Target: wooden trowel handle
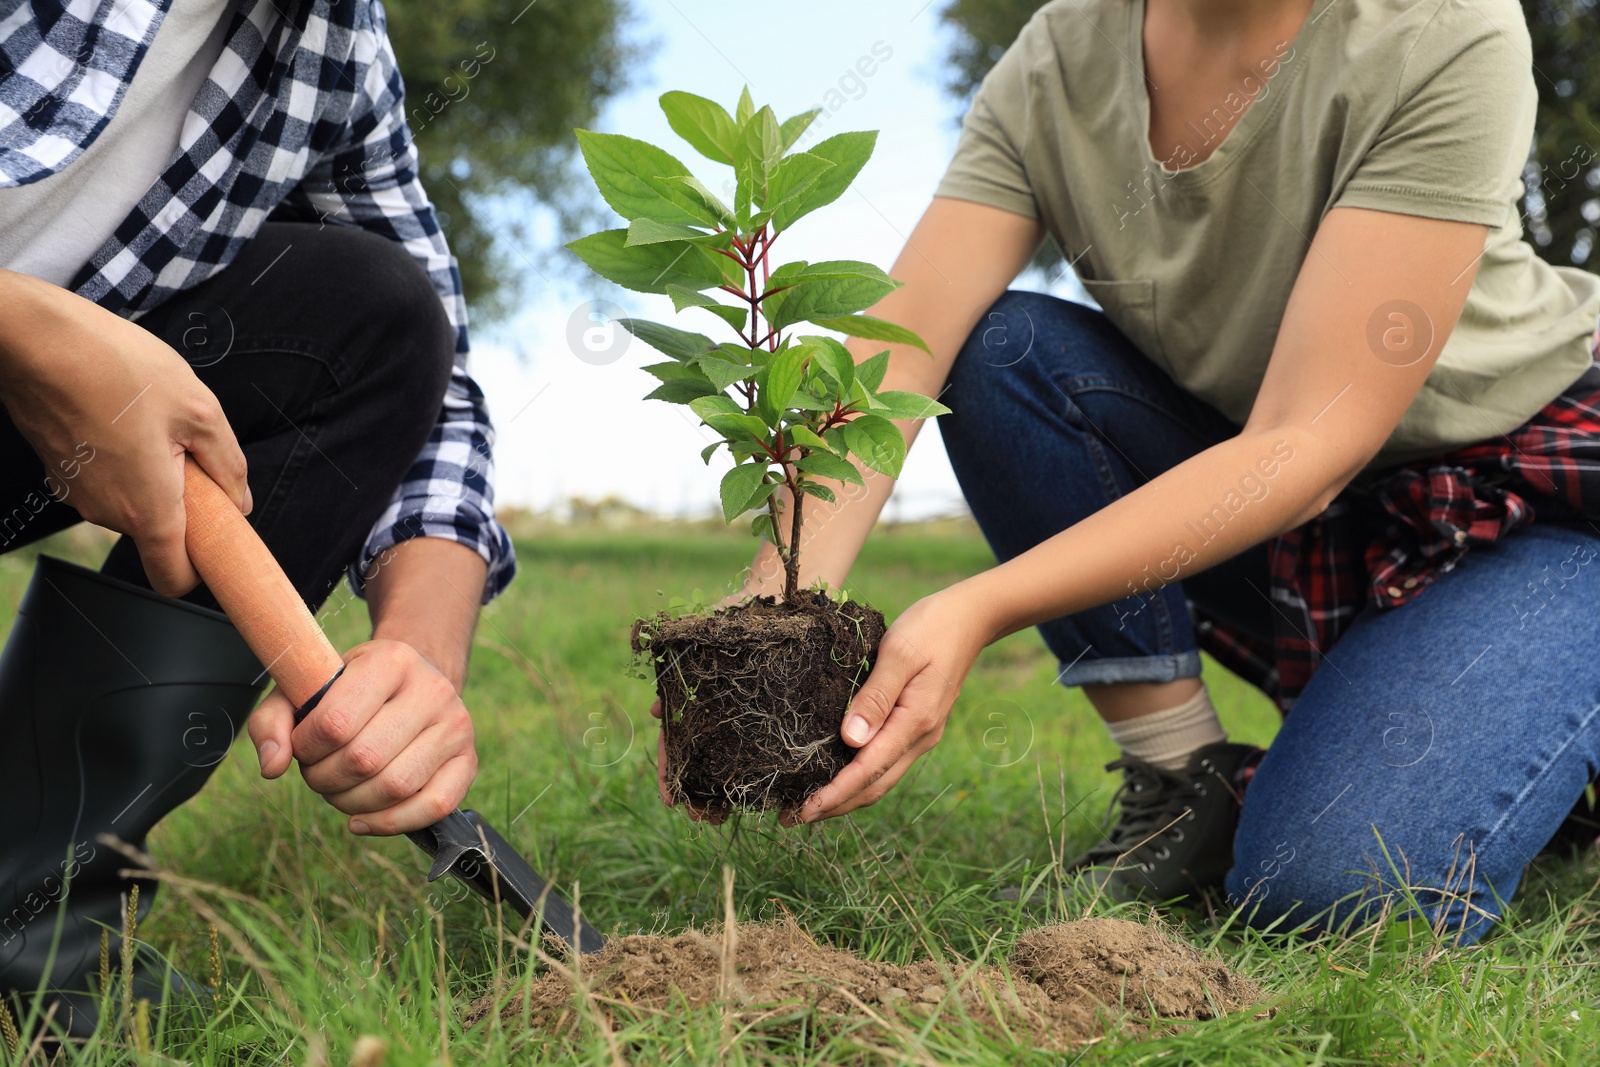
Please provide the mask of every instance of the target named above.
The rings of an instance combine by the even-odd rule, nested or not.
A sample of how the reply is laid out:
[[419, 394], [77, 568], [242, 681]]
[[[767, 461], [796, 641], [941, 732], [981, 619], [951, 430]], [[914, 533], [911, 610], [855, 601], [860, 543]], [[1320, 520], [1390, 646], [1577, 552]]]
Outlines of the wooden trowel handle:
[[339, 673], [344, 663], [273, 556], [238, 508], [190, 455], [185, 457], [186, 548], [192, 563], [219, 604], [275, 682], [298, 710]]

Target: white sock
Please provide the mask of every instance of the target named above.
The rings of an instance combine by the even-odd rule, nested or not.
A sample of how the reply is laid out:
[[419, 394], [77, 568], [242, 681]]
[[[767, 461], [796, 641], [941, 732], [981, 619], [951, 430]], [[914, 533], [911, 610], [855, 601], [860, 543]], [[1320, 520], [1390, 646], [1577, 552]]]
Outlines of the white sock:
[[1177, 771], [1186, 766], [1192, 753], [1203, 747], [1227, 739], [1206, 688], [1203, 684], [1194, 696], [1179, 706], [1127, 720], [1107, 724], [1111, 737], [1125, 755], [1137, 757], [1163, 769]]

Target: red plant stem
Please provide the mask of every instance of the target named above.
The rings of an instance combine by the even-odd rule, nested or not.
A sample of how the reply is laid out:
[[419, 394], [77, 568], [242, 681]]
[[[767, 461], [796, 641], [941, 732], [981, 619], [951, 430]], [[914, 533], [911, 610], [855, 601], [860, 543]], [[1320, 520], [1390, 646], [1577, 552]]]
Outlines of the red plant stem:
[[758, 302], [763, 301], [768, 297], [785, 291], [790, 288], [794, 288], [794, 285], [785, 285], [763, 291], [758, 298]]
[[849, 416], [860, 413], [852, 406], [841, 407], [836, 404], [835, 411], [825, 419], [820, 432], [825, 432], [835, 426], [847, 422]]

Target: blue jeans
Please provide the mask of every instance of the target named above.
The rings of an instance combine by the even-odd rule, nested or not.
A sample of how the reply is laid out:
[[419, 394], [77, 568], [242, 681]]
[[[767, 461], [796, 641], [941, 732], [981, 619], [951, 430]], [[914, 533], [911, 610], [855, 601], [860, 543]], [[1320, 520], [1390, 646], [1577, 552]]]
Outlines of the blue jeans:
[[[1600, 533], [1587, 523], [1526, 526], [1495, 546], [1475, 549], [1416, 600], [1396, 610], [1364, 612], [1327, 657], [1262, 760], [1246, 795], [1226, 886], [1231, 900], [1258, 926], [1330, 928], [1392, 910], [1422, 914], [1468, 943], [1490, 929], [1529, 863], [1600, 772]], [[1096, 311], [1046, 296], [1016, 292], [1005, 295], [979, 324], [955, 363], [940, 425], [950, 460], [980, 527], [1002, 562], [1052, 536], [1239, 429], [1174, 383]], [[1265, 549], [1259, 546], [1207, 572], [1039, 627], [1067, 685], [1172, 681], [1201, 671], [1189, 604], [1258, 636], [1271, 637]]]

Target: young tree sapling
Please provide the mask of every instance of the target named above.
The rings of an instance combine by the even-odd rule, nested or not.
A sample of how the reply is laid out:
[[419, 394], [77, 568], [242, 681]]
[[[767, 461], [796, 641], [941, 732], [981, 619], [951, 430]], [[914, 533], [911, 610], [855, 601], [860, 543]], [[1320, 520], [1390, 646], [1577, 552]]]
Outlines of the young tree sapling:
[[[841, 133], [800, 152], [794, 150], [818, 110], [780, 122], [770, 107], [756, 108], [746, 88], [733, 114], [711, 100], [681, 92], [667, 92], [660, 101], [672, 129], [707, 159], [732, 168], [731, 203], [722, 199], [667, 151], [623, 135], [577, 131], [583, 157], [605, 201], [629, 223], [568, 245], [599, 275], [629, 289], [668, 296], [677, 311], [715, 317], [732, 340], [634, 318], [620, 325], [668, 358], [646, 368], [660, 383], [646, 398], [687, 406], [717, 438], [701, 454], [706, 463], [725, 448], [734, 462], [721, 479], [720, 502], [726, 522], [755, 510], [752, 532], [775, 545], [785, 575], [782, 607], [801, 612], [834, 602], [799, 585], [803, 506], [808, 495], [834, 504], [835, 492], [824, 480], [862, 486], [864, 469], [897, 478], [907, 451], [903, 436], [892, 420], [927, 418], [949, 410], [921, 394], [881, 389], [890, 354], [885, 350], [857, 365], [842, 342], [805, 326], [875, 341], [928, 347], [904, 327], [862, 313], [900, 285], [872, 264], [850, 260], [777, 262], [773, 248], [796, 222], [841, 197], [873, 154], [875, 132]], [[782, 741], [767, 753], [811, 762], [824, 747], [814, 725], [796, 720], [796, 677], [774, 691], [769, 678], [754, 686], [733, 684], [718, 699], [753, 703], [739, 713], [780, 718]], [[832, 763], [851, 754], [837, 739], [838, 724], [876, 649], [882, 618], [875, 612], [875, 635], [855, 661], [841, 661], [842, 645], [827, 657], [850, 675], [843, 689], [827, 684], [829, 706], [818, 713], [832, 732]], [[667, 656], [654, 646], [667, 730], [705, 700], [705, 686], [682, 677], [686, 660], [675, 652], [670, 665], [676, 684], [661, 679]], [[740, 769], [730, 765], [710, 800], [763, 805], [797, 799], [780, 757], [753, 780], [774, 773], [789, 785], [775, 791], [726, 781]], [[636, 645], [662, 638], [659, 625], [636, 632]], [[771, 651], [775, 637], [769, 629], [755, 642]], [[684, 707], [666, 706], [669, 688]]]

